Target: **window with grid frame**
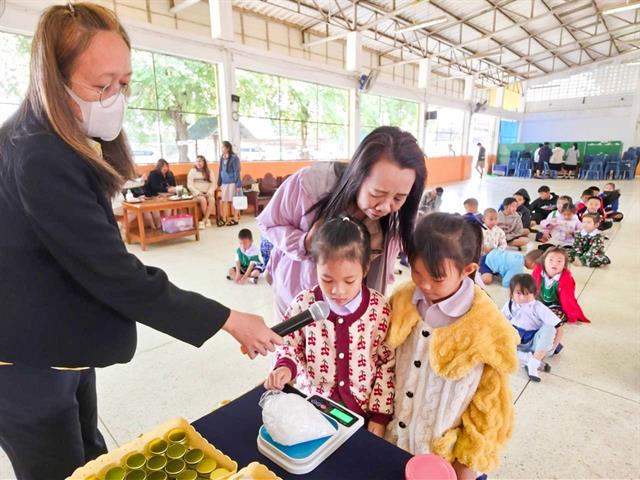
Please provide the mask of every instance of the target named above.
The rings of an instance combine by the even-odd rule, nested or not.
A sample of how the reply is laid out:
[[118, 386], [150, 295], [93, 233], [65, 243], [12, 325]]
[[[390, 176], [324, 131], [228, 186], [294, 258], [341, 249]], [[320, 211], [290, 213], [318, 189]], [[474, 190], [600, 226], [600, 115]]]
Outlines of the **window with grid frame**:
[[346, 159], [348, 155], [348, 90], [274, 75], [245, 70], [236, 69], [236, 92], [240, 97], [240, 132], [241, 142], [240, 155], [243, 160], [327, 160]]
[[361, 141], [368, 134], [377, 127], [387, 125], [392, 126], [396, 126], [410, 133], [417, 138], [419, 119], [419, 107], [418, 103], [391, 97], [368, 94], [364, 93], [360, 95], [360, 130], [359, 137]]

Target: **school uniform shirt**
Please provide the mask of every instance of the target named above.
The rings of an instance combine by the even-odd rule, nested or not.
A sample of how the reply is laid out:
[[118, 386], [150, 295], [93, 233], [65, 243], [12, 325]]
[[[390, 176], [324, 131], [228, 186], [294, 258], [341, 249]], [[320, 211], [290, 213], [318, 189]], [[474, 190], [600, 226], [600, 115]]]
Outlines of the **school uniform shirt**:
[[581, 230], [582, 225], [577, 215], [575, 215], [569, 220], [564, 219], [564, 217], [560, 215], [554, 215], [552, 219], [548, 217], [541, 222], [541, 226], [552, 236], [548, 242], [561, 247], [573, 245], [577, 233]]
[[236, 261], [240, 263], [241, 268], [246, 271], [248, 268], [251, 262], [254, 262], [255, 266], [260, 267], [261, 265], [259, 248], [253, 243], [246, 251], [240, 246], [236, 251]]
[[501, 276], [502, 280], [502, 285], [508, 289], [511, 279], [517, 274], [523, 273], [524, 265], [524, 256], [518, 252], [496, 249], [488, 253], [484, 258], [484, 263], [493, 273]]
[[484, 251], [488, 252], [494, 249], [506, 249], [507, 245], [506, 237], [505, 232], [498, 226], [496, 225], [492, 228], [483, 230], [483, 247]]
[[[390, 307], [382, 294], [363, 285], [359, 305], [351, 302], [346, 306], [348, 314], [339, 314], [332, 309], [328, 319], [312, 323], [284, 338], [284, 344], [277, 348], [275, 368], [286, 367], [290, 369], [297, 389], [307, 395], [318, 394], [328, 397], [370, 420], [386, 426], [392, 416], [395, 387], [395, 352], [384, 342], [389, 324]], [[315, 287], [298, 294], [286, 314], [285, 319], [307, 310], [315, 302], [324, 300], [321, 288]]]
[[568, 150], [567, 151], [567, 155], [565, 163], [565, 165], [574, 166], [578, 164], [579, 154], [579, 150], [572, 147]]
[[538, 330], [544, 325], [548, 325], [554, 327], [562, 321], [550, 309], [538, 300], [534, 300], [523, 304], [519, 304], [514, 301], [507, 301], [503, 307], [502, 312], [512, 325], [518, 329], [529, 332]]

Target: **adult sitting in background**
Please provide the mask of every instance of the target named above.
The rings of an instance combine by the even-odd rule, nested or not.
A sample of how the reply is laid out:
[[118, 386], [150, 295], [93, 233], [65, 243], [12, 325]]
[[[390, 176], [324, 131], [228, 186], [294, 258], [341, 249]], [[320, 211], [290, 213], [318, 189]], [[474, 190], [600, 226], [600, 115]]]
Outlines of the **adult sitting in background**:
[[438, 187], [433, 190], [425, 191], [421, 199], [419, 209], [419, 214], [424, 215], [433, 212], [439, 211], [442, 203], [442, 195], [444, 191], [442, 187]]
[[162, 158], [157, 161], [156, 168], [149, 173], [146, 183], [144, 187], [146, 196], [151, 197], [157, 196], [161, 193], [175, 193], [176, 189], [176, 183], [174, 175], [170, 170], [169, 162]]
[[573, 143], [572, 147], [566, 152], [567, 154], [565, 162], [563, 171], [561, 173], [561, 178], [573, 178], [577, 169], [579, 158], [579, 152], [577, 143]]
[[[206, 159], [203, 155], [198, 155], [194, 166], [189, 172], [187, 178], [187, 187], [191, 193], [198, 201], [200, 205], [202, 213], [202, 220], [199, 228], [211, 226], [210, 216], [215, 210], [215, 192], [217, 183], [214, 175], [212, 175], [208, 167]], [[217, 226], [221, 226], [219, 220]]]

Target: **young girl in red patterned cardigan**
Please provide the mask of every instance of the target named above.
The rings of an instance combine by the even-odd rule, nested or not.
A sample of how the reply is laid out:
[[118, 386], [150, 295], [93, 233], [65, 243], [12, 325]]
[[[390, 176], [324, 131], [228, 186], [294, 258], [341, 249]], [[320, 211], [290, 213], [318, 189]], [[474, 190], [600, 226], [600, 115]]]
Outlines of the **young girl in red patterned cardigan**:
[[390, 307], [382, 294], [367, 287], [364, 281], [371, 258], [371, 244], [368, 231], [361, 223], [344, 216], [324, 223], [313, 239], [311, 255], [317, 267], [318, 286], [302, 292], [295, 298], [284, 319], [305, 311], [316, 301], [326, 301], [332, 311], [326, 320], [315, 322], [285, 337], [284, 344], [276, 349], [276, 363], [265, 384], [266, 389], [281, 389], [294, 379], [293, 385], [303, 393], [325, 395], [366, 418], [369, 432], [382, 436], [393, 413], [395, 382], [395, 352], [384, 342], [389, 324]]

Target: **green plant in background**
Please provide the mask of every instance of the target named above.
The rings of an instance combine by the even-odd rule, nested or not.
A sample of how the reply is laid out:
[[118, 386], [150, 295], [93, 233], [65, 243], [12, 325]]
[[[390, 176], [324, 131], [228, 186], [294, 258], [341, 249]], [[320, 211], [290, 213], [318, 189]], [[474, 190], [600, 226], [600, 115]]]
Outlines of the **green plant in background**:
[[143, 51], [133, 50], [132, 61], [134, 69], [134, 86], [136, 97], [130, 106], [131, 110], [127, 116], [127, 132], [134, 143], [147, 143], [158, 137], [158, 124], [162, 133], [173, 136], [172, 145], [176, 145], [179, 162], [188, 162], [188, 129], [195, 121], [196, 115], [205, 116], [217, 115], [218, 106], [216, 72], [215, 66], [207, 63]]
[[19, 105], [24, 97], [28, 86], [29, 78], [29, 67], [31, 43], [31, 38], [26, 36], [4, 33], [0, 33], [0, 51], [5, 58], [12, 60], [6, 62], [3, 66], [2, 80], [0, 82], [0, 104]]

